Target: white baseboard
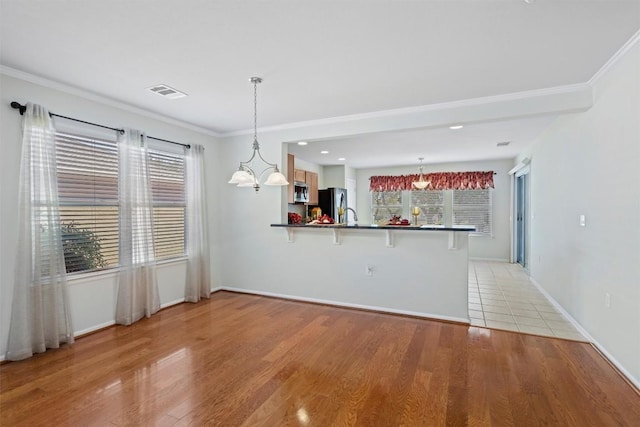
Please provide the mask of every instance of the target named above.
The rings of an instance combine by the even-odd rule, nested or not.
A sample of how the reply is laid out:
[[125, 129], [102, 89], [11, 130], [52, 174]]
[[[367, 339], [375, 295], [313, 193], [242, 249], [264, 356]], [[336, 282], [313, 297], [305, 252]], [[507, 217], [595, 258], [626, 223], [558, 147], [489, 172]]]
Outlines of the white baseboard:
[[111, 326], [115, 324], [115, 320], [112, 320], [98, 325], [92, 326], [83, 330], [77, 331], [74, 332], [74, 337], [76, 337], [84, 335], [104, 328]]
[[468, 324], [471, 322], [468, 318], [461, 318], [450, 316], [446, 316], [434, 314], [393, 309], [384, 307], [372, 306], [342, 302], [338, 301], [304, 297], [292, 295], [267, 292], [231, 287], [222, 287], [221, 290], [264, 296], [273, 297], [290, 300], [297, 301], [315, 303], [340, 307], [354, 308], [358, 309], [396, 314], [406, 315], [428, 319], [440, 320]]
[[530, 276], [530, 280], [537, 288], [552, 304], [558, 311], [560, 311], [585, 338], [594, 345], [623, 376], [638, 389], [640, 390], [640, 381], [632, 376], [608, 351], [583, 328], [581, 324], [570, 315], [534, 278]]
[[161, 304], [160, 308], [162, 309], [185, 302], [185, 298], [181, 298]]
[[225, 288], [221, 287], [217, 287], [215, 288], [211, 288], [210, 291], [211, 294], [222, 290]]
[[510, 262], [508, 258], [495, 258], [475, 257], [469, 257], [470, 262], [471, 261], [480, 261], [497, 262], [508, 263]]

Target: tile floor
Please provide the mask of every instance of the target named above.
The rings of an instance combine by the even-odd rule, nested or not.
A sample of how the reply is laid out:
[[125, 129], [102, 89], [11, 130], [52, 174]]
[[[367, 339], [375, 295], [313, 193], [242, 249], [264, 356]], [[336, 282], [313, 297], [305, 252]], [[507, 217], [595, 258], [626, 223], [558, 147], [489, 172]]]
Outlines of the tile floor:
[[586, 341], [582, 334], [561, 314], [533, 284], [520, 265], [501, 262], [477, 261], [470, 261], [469, 268], [469, 314], [472, 325], [568, 339]]

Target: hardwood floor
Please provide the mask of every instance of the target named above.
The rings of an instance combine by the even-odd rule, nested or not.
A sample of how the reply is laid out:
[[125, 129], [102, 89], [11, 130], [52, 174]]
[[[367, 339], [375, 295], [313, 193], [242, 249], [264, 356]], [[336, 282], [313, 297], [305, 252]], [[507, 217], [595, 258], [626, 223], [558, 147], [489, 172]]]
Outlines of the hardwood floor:
[[1, 426], [74, 425], [80, 426], [143, 425], [176, 426], [196, 425], [251, 426], [307, 425], [312, 426], [527, 426], [544, 425], [577, 426], [638, 426], [640, 422], [640, 395], [623, 380], [589, 344], [434, 321], [374, 313], [218, 291], [209, 301], [172, 307], [129, 327], [116, 326], [80, 339], [72, 346], [0, 366], [0, 422]]

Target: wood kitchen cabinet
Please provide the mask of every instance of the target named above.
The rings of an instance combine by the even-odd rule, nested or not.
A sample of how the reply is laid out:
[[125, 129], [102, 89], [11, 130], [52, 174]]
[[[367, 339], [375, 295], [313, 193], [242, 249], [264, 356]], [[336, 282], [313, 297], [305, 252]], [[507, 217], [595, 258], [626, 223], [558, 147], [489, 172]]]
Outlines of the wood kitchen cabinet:
[[306, 175], [305, 170], [295, 169], [294, 172], [294, 181], [299, 182], [306, 182]]
[[309, 200], [308, 205], [318, 205], [318, 173], [307, 171], [305, 171], [305, 181], [308, 187]]
[[318, 205], [318, 173], [307, 171], [300, 169], [295, 169], [295, 156], [292, 154], [287, 154], [287, 180], [289, 183], [287, 194], [287, 203], [295, 203], [294, 184], [296, 182], [303, 182], [307, 184], [308, 187], [309, 201], [305, 204], [310, 205]]

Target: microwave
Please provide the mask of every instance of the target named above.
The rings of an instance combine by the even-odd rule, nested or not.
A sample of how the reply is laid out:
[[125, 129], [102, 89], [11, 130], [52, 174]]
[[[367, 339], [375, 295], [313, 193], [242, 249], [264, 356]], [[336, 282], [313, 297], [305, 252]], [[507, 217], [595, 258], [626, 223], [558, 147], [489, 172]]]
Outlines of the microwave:
[[308, 187], [306, 183], [302, 182], [294, 182], [294, 203], [309, 203], [309, 196]]

